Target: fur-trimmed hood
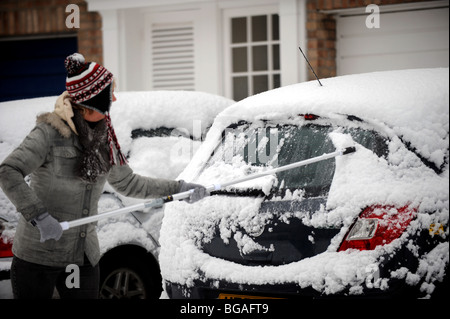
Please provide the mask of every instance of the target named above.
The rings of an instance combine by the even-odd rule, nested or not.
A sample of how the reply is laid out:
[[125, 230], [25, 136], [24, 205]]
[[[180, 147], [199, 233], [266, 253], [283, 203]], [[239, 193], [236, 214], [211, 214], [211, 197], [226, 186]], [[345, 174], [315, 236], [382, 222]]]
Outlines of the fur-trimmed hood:
[[58, 97], [55, 103], [55, 108], [53, 112], [49, 112], [38, 115], [37, 119], [37, 123], [46, 123], [50, 125], [60, 133], [63, 137], [68, 138], [71, 136], [71, 131], [78, 135], [76, 128], [72, 119], [74, 115], [72, 106], [70, 101], [70, 97], [67, 91], [65, 91]]
[[68, 138], [70, 137], [72, 133], [71, 129], [56, 113], [52, 112], [49, 112], [38, 115], [37, 118], [36, 122], [39, 123], [45, 123], [50, 125], [60, 133], [64, 138]]
[[[79, 136], [77, 129], [81, 123], [78, 121], [76, 126], [74, 121], [75, 119], [70, 96], [66, 90], [57, 99], [54, 112], [41, 114], [37, 118], [37, 123], [43, 122], [50, 125], [60, 133], [63, 137], [68, 138], [71, 136], [71, 131]], [[115, 165], [116, 161], [113, 148], [116, 148], [120, 165], [123, 165], [127, 163], [126, 157], [123, 155], [112, 125], [108, 111], [105, 115], [105, 121], [107, 129], [107, 142], [109, 146], [110, 160], [112, 165]]]

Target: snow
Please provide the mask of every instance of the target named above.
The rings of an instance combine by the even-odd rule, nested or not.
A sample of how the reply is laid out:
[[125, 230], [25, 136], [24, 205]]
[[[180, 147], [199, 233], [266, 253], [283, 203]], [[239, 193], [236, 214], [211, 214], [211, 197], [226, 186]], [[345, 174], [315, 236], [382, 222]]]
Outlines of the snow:
[[[234, 101], [212, 94], [201, 92], [179, 91], [151, 91], [147, 92], [121, 92], [116, 94], [117, 100], [111, 108], [111, 118], [118, 139], [122, 149], [129, 157], [129, 165], [136, 174], [157, 178], [176, 179], [189, 162], [201, 144], [206, 132], [211, 126], [216, 115], [224, 109], [234, 103]], [[102, 220], [98, 223], [98, 234], [102, 253], [115, 246], [126, 243], [137, 243], [157, 255], [159, 233], [163, 215], [162, 210], [153, 210], [150, 215], [144, 217], [143, 227], [136, 227], [136, 221], [128, 216], [120, 216], [114, 219]], [[110, 211], [121, 207], [140, 203], [146, 200], [126, 197], [115, 192], [110, 185], [106, 183], [105, 190], [111, 192], [118, 201], [104, 196], [99, 201], [99, 212]], [[155, 129], [160, 127], [175, 129], [170, 137], [140, 137], [133, 140], [131, 136], [132, 130], [142, 128], [148, 130]], [[192, 139], [185, 136], [192, 136]]]
[[[373, 279], [372, 285], [385, 290], [391, 278], [402, 278], [411, 286], [423, 281], [420, 288], [426, 296], [434, 291], [434, 282], [443, 278], [443, 267], [449, 263], [448, 226], [442, 235], [448, 240], [420, 258], [417, 273], [404, 268], [393, 270], [389, 277], [375, 280], [374, 271], [381, 256], [393, 252], [408, 239], [406, 234], [388, 245], [364, 252], [348, 251], [337, 253], [336, 250], [351, 223], [364, 206], [374, 204], [412, 205], [418, 208], [418, 218], [410, 224], [410, 233], [427, 228], [432, 224], [448, 225], [449, 191], [448, 158], [449, 136], [449, 73], [448, 69], [423, 69], [346, 76], [321, 80], [324, 86], [320, 87], [316, 81], [293, 85], [256, 95], [226, 108], [232, 101], [201, 92], [119, 92], [111, 111], [112, 122], [122, 148], [130, 157], [130, 165], [137, 173], [148, 176], [183, 179], [208, 184], [225, 182], [263, 169], [250, 166], [237, 157], [230, 163], [217, 163], [202, 172], [203, 167], [220, 140], [222, 132], [227, 126], [240, 120], [254, 122], [262, 119], [290, 124], [300, 114], [310, 113], [340, 121], [345, 113], [362, 118], [391, 138], [389, 159], [380, 158], [352, 140], [350, 136], [338, 131], [331, 133], [330, 137], [337, 148], [355, 145], [357, 152], [336, 159], [336, 170], [326, 207], [322, 207], [313, 215], [302, 212], [285, 212], [280, 218], [286, 222], [295, 217], [310, 225], [339, 225], [343, 228], [332, 241], [328, 250], [322, 254], [282, 266], [249, 267], [210, 256], [199, 249], [200, 245], [212, 239], [215, 226], [219, 226], [220, 238], [227, 243], [233, 235], [242, 254], [261, 247], [249, 236], [237, 230], [241, 228], [248, 232], [259, 232], [259, 226], [272, 216], [259, 213], [261, 198], [234, 198], [211, 196], [195, 204], [177, 202], [166, 204], [164, 213], [158, 210], [144, 222], [144, 228], [161, 241], [162, 246], [159, 258], [164, 279], [191, 287], [196, 279], [226, 280], [241, 284], [270, 284], [294, 282], [301, 287], [311, 287], [327, 294], [341, 291], [351, 285], [350, 294], [361, 294], [363, 286]], [[0, 162], [18, 145], [33, 127], [37, 113], [52, 110], [56, 97], [43, 98], [0, 103]], [[123, 216], [117, 219], [99, 222], [99, 235], [102, 252], [125, 242], [139, 241], [149, 250], [156, 250], [156, 244], [141, 230], [137, 231], [130, 216]], [[196, 140], [174, 134], [168, 138], [147, 138], [131, 139], [131, 131], [138, 128], [156, 128], [161, 126], [177, 128]], [[114, 194], [103, 197], [99, 205], [100, 212], [132, 204], [137, 201]], [[407, 150], [397, 136], [401, 136], [425, 158], [439, 167], [444, 164], [443, 172], [438, 176]], [[272, 175], [238, 186], [259, 188], [267, 193], [271, 185], [278, 182]], [[13, 206], [0, 190], [0, 211], [13, 220], [17, 215]], [[302, 192], [295, 192], [277, 200], [302, 199]], [[220, 113], [204, 139], [204, 135], [218, 112]], [[408, 247], [413, 252], [418, 248], [411, 242]], [[164, 216], [160, 235], [158, 230]], [[437, 212], [429, 216], [428, 211]], [[269, 251], [274, 247], [263, 247]], [[177, 107], [169, 110], [168, 105]]]
[[120, 144], [124, 151], [129, 152], [131, 145], [131, 131], [138, 128], [155, 129], [161, 127], [165, 127], [182, 131], [187, 133], [195, 139], [200, 140], [211, 125], [216, 115], [224, 109], [234, 103], [234, 101], [211, 94], [202, 92], [180, 91], [154, 91], [152, 92], [121, 92], [117, 94], [117, 100], [111, 109], [111, 118]]
[[[209, 138], [210, 143], [209, 148], [214, 147], [222, 131], [231, 124], [243, 120], [252, 122], [259, 119], [284, 120], [302, 113], [308, 113], [320, 116], [327, 116], [331, 113], [340, 114], [350, 114], [366, 119], [373, 119], [375, 123], [391, 128], [395, 134], [403, 137], [419, 150], [422, 155], [439, 165], [443, 164], [445, 152], [449, 142], [448, 134], [449, 130], [448, 113], [449, 100], [448, 89], [449, 83], [448, 74], [448, 68], [438, 69], [407, 70], [399, 72], [391, 72], [387, 77], [383, 71], [355, 76], [347, 76], [325, 79], [321, 82], [325, 85], [321, 88], [316, 81], [312, 81], [298, 85], [292, 85], [259, 94], [243, 100], [222, 112], [215, 122], [209, 133], [211, 135], [216, 134], [215, 139]], [[208, 152], [201, 152], [196, 156], [204, 158], [208, 156]], [[186, 170], [187, 175], [192, 170]], [[195, 160], [192, 165], [199, 161]]]
[[[308, 225], [342, 227], [326, 252], [300, 261], [280, 266], [250, 267], [213, 257], [200, 250], [201, 244], [210, 241], [218, 224], [221, 238], [226, 244], [233, 233], [242, 254], [257, 247], [250, 237], [235, 231], [240, 228], [250, 229], [272, 217], [259, 212], [261, 199], [238, 197], [212, 196], [192, 205], [181, 202], [166, 205], [160, 240], [162, 245], [160, 259], [163, 278], [168, 281], [192, 287], [195, 279], [225, 280], [239, 284], [273, 284], [293, 282], [302, 287], [311, 287], [326, 294], [341, 291], [350, 284], [350, 293], [357, 294], [362, 292], [362, 287], [371, 277], [381, 256], [392, 253], [407, 239], [406, 233], [388, 245], [378, 247], [372, 251], [357, 252], [353, 251], [336, 252], [348, 228], [364, 207], [374, 204], [416, 207], [419, 217], [409, 226], [410, 233], [429, 228], [431, 223], [448, 225], [449, 191], [448, 159], [449, 137], [449, 69], [445, 68], [382, 72], [323, 79], [323, 88], [315, 81], [293, 85], [252, 96], [229, 107], [217, 117], [204, 142], [179, 178], [208, 185], [232, 180], [263, 169], [251, 167], [237, 156], [227, 163], [218, 162], [204, 169], [205, 164], [221, 140], [223, 131], [231, 124], [244, 120], [251, 123], [264, 120], [284, 124], [296, 123], [299, 114], [313, 114], [336, 121], [342, 121], [343, 115], [354, 115], [364, 120], [371, 126], [390, 138], [388, 158], [380, 158], [352, 140], [350, 135], [337, 131], [331, 133], [330, 137], [336, 149], [354, 145], [357, 152], [336, 158], [336, 169], [327, 204], [312, 215], [302, 212], [288, 212], [284, 214], [287, 221], [294, 216]], [[391, 277], [407, 276], [407, 284], [417, 284], [419, 279], [424, 280], [421, 288], [425, 295], [432, 292], [435, 280], [442, 279], [443, 266], [448, 265], [448, 242], [437, 247], [426, 256], [420, 256], [420, 266], [416, 273], [398, 269], [389, 277], [376, 279], [371, 285], [381, 289], [387, 289]], [[439, 175], [422, 164], [419, 158], [406, 149], [399, 136], [427, 160], [444, 169]], [[277, 181], [274, 177], [246, 182], [245, 187], [267, 190]], [[417, 247], [411, 242], [407, 248], [417, 252]], [[441, 236], [448, 239], [448, 227]]]
[[[53, 111], [56, 97], [44, 97], [42, 98], [28, 99], [5, 102], [0, 103], [0, 163], [16, 148], [33, 128], [35, 126], [37, 113]], [[2, 216], [9, 220], [17, 220], [17, 216], [15, 208], [0, 188], [0, 211], [2, 212]]]

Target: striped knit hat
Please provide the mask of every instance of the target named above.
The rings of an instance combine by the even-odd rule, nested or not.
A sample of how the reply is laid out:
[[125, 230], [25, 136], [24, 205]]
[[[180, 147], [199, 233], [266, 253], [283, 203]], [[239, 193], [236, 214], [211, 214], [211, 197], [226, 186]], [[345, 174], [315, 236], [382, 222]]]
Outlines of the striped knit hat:
[[106, 68], [94, 62], [85, 62], [84, 56], [79, 53], [74, 53], [66, 58], [64, 63], [67, 71], [66, 87], [72, 102], [93, 110], [105, 115], [105, 119], [107, 127], [108, 140], [110, 157], [110, 163], [115, 166], [116, 162], [113, 150], [113, 145], [117, 148], [120, 165], [123, 165], [127, 163], [125, 156], [122, 153], [114, 130], [111, 121], [109, 113], [112, 101], [113, 79], [113, 74], [109, 72]]
[[71, 98], [72, 102], [94, 110], [105, 115], [109, 111], [112, 101], [112, 90], [113, 74], [109, 72], [106, 68], [94, 62], [85, 62], [84, 56], [78, 53], [74, 53], [66, 58], [64, 63], [67, 71], [66, 88]]

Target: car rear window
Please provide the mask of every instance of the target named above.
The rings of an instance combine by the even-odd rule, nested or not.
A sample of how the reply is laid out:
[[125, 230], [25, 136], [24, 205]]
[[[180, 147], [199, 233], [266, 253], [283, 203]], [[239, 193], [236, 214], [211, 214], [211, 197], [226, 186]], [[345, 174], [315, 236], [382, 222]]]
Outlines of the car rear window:
[[[242, 165], [242, 161], [253, 166], [260, 166], [277, 167], [282, 166], [332, 152], [336, 150], [329, 136], [331, 132], [338, 130], [351, 135], [354, 141], [371, 150], [380, 157], [388, 154], [387, 140], [375, 131], [356, 127], [345, 127], [328, 124], [317, 124], [313, 122], [306, 122], [302, 125], [273, 125], [265, 122], [253, 123], [241, 122], [226, 129], [223, 134], [222, 142], [215, 150], [206, 167], [210, 167], [213, 163], [222, 162], [236, 166]], [[303, 190], [306, 197], [326, 196], [330, 189], [335, 169], [335, 159], [333, 158], [297, 168], [277, 173], [278, 185], [271, 191], [276, 194], [283, 193], [288, 189], [292, 191], [298, 189]]]

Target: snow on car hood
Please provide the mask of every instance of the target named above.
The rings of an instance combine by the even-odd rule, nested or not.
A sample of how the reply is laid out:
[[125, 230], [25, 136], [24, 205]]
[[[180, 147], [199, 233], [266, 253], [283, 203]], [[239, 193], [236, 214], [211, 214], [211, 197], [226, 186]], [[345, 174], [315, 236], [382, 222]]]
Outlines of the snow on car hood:
[[[214, 234], [215, 226], [219, 226], [221, 238], [226, 242], [235, 230], [251, 228], [255, 223], [265, 223], [259, 212], [261, 199], [213, 196], [191, 205], [181, 202], [166, 205], [160, 240], [161, 244], [160, 262], [163, 278], [169, 281], [192, 286], [195, 280], [206, 278], [244, 284], [272, 284], [293, 282], [302, 287], [310, 286], [319, 291], [330, 293], [338, 292], [351, 284], [353, 294], [361, 293], [362, 285], [370, 273], [364, 270], [370, 269], [380, 256], [399, 247], [406, 236], [372, 251], [356, 252], [336, 252], [349, 226], [365, 206], [375, 204], [418, 207], [418, 217], [411, 225], [410, 232], [428, 228], [432, 222], [448, 224], [449, 209], [448, 162], [440, 175], [423, 165], [417, 156], [413, 155], [395, 135], [399, 135], [408, 142], [424, 157], [440, 166], [447, 160], [449, 143], [448, 133], [449, 120], [448, 69], [426, 69], [374, 73], [339, 77], [321, 80], [324, 86], [320, 87], [316, 81], [288, 86], [250, 97], [228, 108], [217, 117], [204, 143], [179, 178], [194, 181], [221, 138], [222, 131], [231, 124], [243, 120], [250, 122], [260, 119], [283, 122], [300, 114], [310, 113], [325, 117], [335, 114], [344, 114], [357, 116], [390, 132], [389, 159], [380, 158], [352, 140], [350, 136], [336, 131], [330, 135], [336, 148], [356, 145], [355, 153], [336, 158], [336, 168], [326, 207], [311, 215], [293, 212], [296, 217], [313, 226], [342, 226], [341, 231], [332, 241], [328, 251], [316, 256], [281, 266], [249, 267], [210, 256], [201, 250], [201, 244], [210, 240]], [[407, 277], [410, 282], [418, 282], [417, 278], [442, 272], [442, 265], [448, 264], [448, 241], [428, 255], [421, 256], [421, 264], [432, 265], [412, 274], [402, 270], [392, 274], [392, 278]], [[220, 180], [207, 181], [200, 178], [201, 183], [211, 184], [231, 180], [239, 173], [222, 170], [218, 165], [216, 175], [209, 174]], [[235, 237], [241, 252], [252, 244], [248, 237]], [[379, 287], [387, 287], [390, 278], [384, 278], [378, 283]]]

